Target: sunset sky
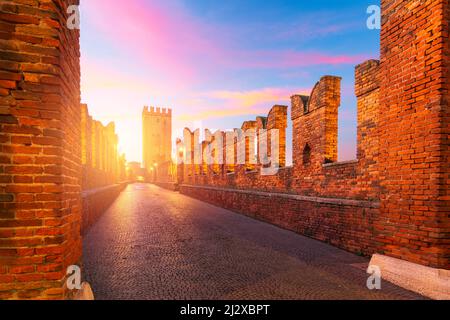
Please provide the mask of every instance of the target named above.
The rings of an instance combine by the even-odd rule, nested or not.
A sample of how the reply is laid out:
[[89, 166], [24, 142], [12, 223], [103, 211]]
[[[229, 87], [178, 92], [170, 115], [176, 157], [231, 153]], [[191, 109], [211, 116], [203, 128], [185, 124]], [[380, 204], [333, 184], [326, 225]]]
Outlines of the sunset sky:
[[[379, 55], [379, 32], [366, 28], [367, 7], [380, 1], [352, 0], [318, 0], [314, 1], [292, 0], [126, 0], [87, 0], [81, 4], [82, 101], [88, 104], [90, 112], [95, 118], [105, 123], [115, 121], [120, 141], [120, 148], [126, 155], [128, 161], [142, 161], [141, 113], [144, 106], [172, 107], [174, 116], [174, 137], [181, 136], [184, 126], [217, 129], [240, 127], [243, 121], [253, 119], [258, 115], [266, 115], [273, 104], [290, 105], [289, 96], [298, 93], [308, 94], [322, 75], [330, 74], [343, 77], [342, 101], [339, 123], [339, 160], [354, 159], [356, 152], [356, 105], [353, 86], [355, 65]], [[288, 142], [292, 138], [289, 127]], [[288, 156], [292, 150], [288, 143]]]

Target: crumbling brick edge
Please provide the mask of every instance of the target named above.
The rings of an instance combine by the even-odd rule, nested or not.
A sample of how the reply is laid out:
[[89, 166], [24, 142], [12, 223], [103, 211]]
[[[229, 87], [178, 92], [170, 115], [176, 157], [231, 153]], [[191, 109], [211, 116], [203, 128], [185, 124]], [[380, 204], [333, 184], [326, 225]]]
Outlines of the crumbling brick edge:
[[[376, 214], [380, 207], [380, 201], [365, 201], [346, 199], [303, 196], [294, 194], [266, 192], [259, 191], [181, 184], [178, 189], [184, 195], [261, 220], [314, 239], [331, 244], [345, 250], [355, 253], [361, 253], [371, 257], [370, 266], [380, 267], [382, 279], [406, 289], [430, 298], [439, 300], [450, 299], [450, 271], [448, 270], [434, 268], [379, 254], [374, 240], [369, 232], [373, 232], [368, 228], [369, 233], [358, 233], [359, 226], [354, 219], [352, 225], [348, 224], [342, 227], [335, 228], [330, 225], [323, 224], [324, 220], [320, 215], [330, 216], [331, 220], [336, 219], [335, 215], [342, 215], [341, 219], [345, 219], [348, 212], [362, 212], [355, 209], [372, 211]], [[291, 213], [285, 214], [286, 207], [281, 207], [269, 216], [279, 218], [271, 221], [268, 215], [256, 213], [269, 203], [273, 204], [272, 208], [276, 208], [279, 204], [289, 202], [293, 205], [292, 201], [298, 202], [299, 206], [305, 206], [305, 211], [298, 210], [298, 206], [292, 210], [298, 217], [293, 221]], [[319, 213], [316, 217], [322, 225], [309, 232], [305, 233], [303, 228], [292, 221], [302, 222], [308, 224], [309, 214], [304, 212], [313, 207], [312, 215]], [[330, 229], [340, 241], [336, 242], [324, 230]], [[261, 201], [264, 197], [267, 201]], [[307, 203], [313, 205], [308, 207]]]

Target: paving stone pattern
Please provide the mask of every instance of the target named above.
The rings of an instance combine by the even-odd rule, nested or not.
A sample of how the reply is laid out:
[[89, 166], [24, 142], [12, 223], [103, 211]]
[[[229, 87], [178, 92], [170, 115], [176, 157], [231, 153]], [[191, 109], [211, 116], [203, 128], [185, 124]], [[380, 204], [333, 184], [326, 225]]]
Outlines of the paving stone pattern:
[[97, 299], [142, 299], [146, 300], [165, 299], [345, 299], [421, 299], [422, 297], [383, 281], [381, 292], [370, 291], [366, 287], [368, 259], [344, 251], [331, 246], [267, 224], [152, 185], [135, 184], [128, 186], [113, 205], [91, 229], [84, 239], [84, 276], [91, 284]]

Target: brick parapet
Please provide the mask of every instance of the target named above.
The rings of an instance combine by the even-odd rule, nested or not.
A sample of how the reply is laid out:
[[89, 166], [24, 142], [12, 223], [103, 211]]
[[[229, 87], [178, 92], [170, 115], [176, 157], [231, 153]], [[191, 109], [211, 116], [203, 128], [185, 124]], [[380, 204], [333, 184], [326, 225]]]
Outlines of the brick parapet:
[[[337, 163], [337, 129], [338, 109], [340, 102], [340, 87], [341, 77], [325, 76], [317, 84], [311, 93], [312, 99], [306, 96], [294, 95], [292, 99], [292, 114], [296, 109], [301, 108], [301, 114], [293, 117], [293, 167], [282, 170], [275, 176], [260, 176], [261, 165], [251, 166], [226, 164], [223, 169], [216, 172], [205, 170], [203, 174], [195, 173], [192, 169], [195, 165], [186, 166], [184, 173], [186, 183], [204, 185], [233, 186], [237, 188], [247, 188], [263, 191], [272, 191], [302, 194], [313, 196], [340, 197], [352, 199], [367, 200], [377, 199], [379, 195], [375, 183], [362, 187], [363, 181], [366, 177], [362, 175], [362, 160], [346, 163]], [[269, 112], [267, 117], [257, 117], [255, 121], [245, 121], [240, 128], [256, 128], [257, 140], [261, 139], [259, 129], [269, 129], [276, 128], [280, 130], [280, 154], [284, 154], [286, 147], [287, 107], [283, 106], [274, 106]], [[311, 148], [309, 163], [304, 163], [304, 148], [308, 144]], [[360, 85], [369, 86], [372, 79], [366, 78], [357, 80]], [[257, 143], [256, 154], [258, 161], [260, 158], [260, 143]], [[237, 139], [234, 143], [235, 157], [235, 163], [237, 159]], [[247, 140], [246, 147], [246, 161], [249, 155], [249, 146]], [[286, 163], [281, 155], [281, 169]], [[203, 150], [208, 146], [208, 142], [202, 142]], [[226, 159], [226, 145], [224, 145], [224, 158]], [[266, 142], [270, 150], [270, 137]], [[370, 60], [366, 65], [373, 65]], [[193, 140], [193, 133], [188, 129]], [[371, 167], [370, 173], [376, 169]], [[334, 164], [329, 166], [323, 164]]]
[[293, 194], [263, 192], [204, 186], [179, 185], [180, 192], [187, 195], [212, 204], [217, 205], [278, 226], [339, 247], [349, 251], [363, 255], [370, 255], [376, 252], [377, 248], [372, 240], [373, 228], [373, 222], [377, 216], [379, 203], [375, 201], [357, 201], [345, 199], [340, 199], [309, 197]]
[[380, 151], [379, 162], [381, 197], [380, 219], [376, 227], [377, 232], [375, 236], [381, 251], [392, 257], [437, 268], [450, 269], [450, 247], [448, 242], [449, 228], [448, 217], [449, 208], [447, 195], [449, 187], [448, 172], [448, 111], [449, 73], [450, 62], [448, 38], [449, 34], [449, 18], [450, 2], [446, 0], [422, 1], [409, 2], [396, 0], [381, 0], [383, 19], [381, 39], [379, 138]]
[[81, 175], [80, 100], [79, 31], [66, 28], [67, 15], [66, 10], [69, 5], [78, 4], [78, 1], [17, 1], [2, 2], [0, 9], [0, 58], [0, 160], [0, 299], [58, 299], [69, 296], [65, 286], [66, 270], [69, 265], [79, 264], [81, 257], [81, 212], [80, 179]]
[[[145, 106], [143, 110], [142, 115], [142, 124], [143, 128], [142, 133], [143, 142], [142, 146], [143, 154], [143, 166], [146, 170], [147, 174], [151, 176], [156, 172], [157, 167], [167, 162], [172, 161], [172, 109], [149, 107]], [[164, 172], [164, 175], [166, 176], [170, 173]], [[161, 168], [157, 171], [161, 174]]]
[[88, 106], [85, 104], [81, 104], [81, 131], [82, 175], [82, 190], [88, 190], [110, 185], [126, 180], [126, 161], [118, 152], [118, 137], [116, 133], [115, 124], [112, 122], [105, 126], [99, 121], [93, 119], [89, 114]]

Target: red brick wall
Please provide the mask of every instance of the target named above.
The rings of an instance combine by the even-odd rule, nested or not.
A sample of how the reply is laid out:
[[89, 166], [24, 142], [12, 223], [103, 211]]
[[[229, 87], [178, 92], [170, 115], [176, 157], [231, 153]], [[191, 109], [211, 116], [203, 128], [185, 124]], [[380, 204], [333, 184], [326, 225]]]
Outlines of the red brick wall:
[[281, 227], [334, 245], [355, 253], [369, 255], [376, 252], [375, 244], [372, 240], [373, 230], [373, 222], [378, 213], [378, 202], [345, 200], [300, 196], [289, 194], [277, 194], [245, 190], [240, 190], [203, 186], [180, 185], [180, 191], [185, 194], [209, 203], [220, 206]]
[[355, 92], [357, 99], [358, 120], [357, 141], [357, 158], [359, 162], [357, 170], [357, 187], [362, 198], [370, 198], [379, 199], [379, 170], [378, 166], [380, 149], [379, 151], [379, 106], [380, 84], [379, 78], [380, 72], [380, 62], [376, 60], [370, 60], [357, 66], [355, 74]]
[[[381, 36], [381, 61], [371, 60], [358, 65], [355, 70], [355, 91], [358, 103], [358, 153], [356, 161], [337, 163], [337, 123], [340, 100], [340, 78], [328, 76], [322, 78], [313, 89], [310, 97], [297, 95], [292, 96], [293, 146], [293, 167], [283, 169], [275, 176], [261, 176], [259, 171], [247, 172], [244, 166], [236, 166], [231, 173], [199, 175], [191, 174], [185, 175], [180, 188], [183, 193], [261, 219], [352, 251], [367, 254], [380, 253], [428, 266], [450, 269], [450, 247], [449, 146], [449, 74], [450, 64], [449, 31], [450, 5], [448, 0], [416, 1], [382, 1], [384, 18]], [[259, 128], [267, 128], [267, 118], [258, 117], [255, 124]], [[286, 201], [286, 194], [311, 197]], [[306, 144], [311, 150], [305, 152]]]
[[288, 107], [276, 105], [270, 111], [267, 118], [267, 123], [266, 127], [268, 131], [267, 141], [268, 147], [268, 156], [272, 157], [271, 150], [271, 130], [278, 130], [279, 138], [278, 157], [279, 155], [279, 167], [286, 167], [286, 140], [287, 118], [287, 113]]
[[88, 190], [102, 187], [122, 182], [127, 180], [124, 156], [119, 156], [118, 151], [118, 137], [115, 131], [115, 124], [112, 122], [105, 126], [99, 121], [94, 120], [89, 114], [88, 106], [85, 104], [81, 104], [81, 120], [80, 124], [81, 136], [82, 170], [82, 190]]
[[[355, 252], [369, 253], [378, 252], [434, 267], [449, 268], [449, 183], [450, 179], [449, 116], [449, 34], [450, 0], [427, 0], [421, 1], [383, 0], [383, 27], [381, 35], [381, 64], [369, 61], [356, 69], [356, 92], [358, 96], [358, 162], [325, 164], [337, 160], [337, 111], [339, 103], [339, 80], [333, 77], [324, 77], [308, 103], [310, 116], [302, 114], [301, 108], [308, 100], [298, 96], [293, 96], [294, 140], [294, 168], [282, 168], [277, 176], [262, 177], [240, 165], [229, 175], [223, 170], [218, 174], [196, 175], [194, 170], [185, 170], [185, 182], [200, 185], [284, 193], [280, 195], [272, 195], [185, 187], [184, 192], [279, 225]], [[1, 2], [0, 15], [0, 287], [0, 298], [61, 298], [67, 295], [64, 289], [65, 271], [68, 265], [79, 263], [81, 252], [81, 197], [81, 152], [78, 32], [66, 29], [66, 7], [77, 0], [13, 1]], [[108, 149], [104, 146], [91, 158], [100, 170], [112, 170], [111, 164], [98, 156]], [[311, 141], [311, 163], [306, 166], [302, 162], [305, 141]], [[258, 129], [270, 126], [270, 118], [256, 118]], [[305, 122], [318, 123], [309, 130], [304, 130]], [[93, 136], [103, 143], [104, 136]], [[285, 198], [290, 194], [300, 194], [293, 198]], [[377, 209], [378, 197], [382, 206]]]
[[381, 36], [380, 120], [380, 147], [381, 203], [380, 222], [377, 226], [377, 240], [381, 251], [391, 256], [434, 267], [450, 268], [449, 245], [449, 215], [450, 207], [448, 199], [449, 180], [448, 166], [449, 86], [449, 0], [418, 1], [382, 0], [383, 20]]
[[[246, 128], [250, 122], [258, 129], [280, 129], [280, 161], [281, 169], [277, 175], [269, 176], [262, 176], [259, 171], [262, 164], [255, 166], [255, 171], [248, 171], [248, 165], [226, 165], [224, 169], [218, 170], [218, 174], [214, 174], [213, 170], [205, 170], [204, 174], [193, 170], [194, 165], [187, 165], [184, 171], [183, 181], [187, 184], [210, 185], [262, 191], [295, 193], [312, 196], [323, 196], [362, 199], [378, 199], [378, 194], [374, 190], [371, 194], [358, 186], [358, 172], [363, 171], [358, 161], [337, 163], [337, 138], [338, 132], [337, 123], [340, 100], [340, 78], [328, 76], [322, 78], [311, 93], [311, 98], [294, 95], [292, 99], [293, 137], [293, 167], [282, 167], [285, 163], [287, 116], [287, 106], [274, 106], [269, 112], [267, 117], [257, 117], [255, 122], [245, 121], [242, 127]], [[311, 146], [311, 160], [309, 164], [303, 164], [303, 151], [306, 144]], [[377, 168], [373, 167], [364, 170], [368, 175], [373, 173]], [[307, 103], [309, 110], [305, 114], [303, 101]], [[266, 141], [270, 150], [270, 136]], [[247, 142], [246, 147], [246, 154], [249, 155], [249, 150]], [[206, 148], [207, 143], [203, 141], [202, 145]], [[359, 82], [369, 81], [365, 78]], [[364, 180], [363, 175], [359, 180]]]
[[66, 29], [66, 6], [77, 1], [16, 1], [1, 2], [0, 13], [0, 216], [0, 299], [17, 298], [60, 298], [65, 296], [64, 283], [66, 267], [79, 263], [81, 255], [81, 213], [80, 182], [81, 172], [80, 145], [79, 32]]

